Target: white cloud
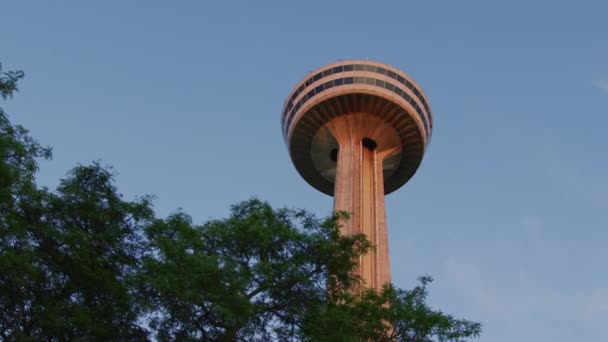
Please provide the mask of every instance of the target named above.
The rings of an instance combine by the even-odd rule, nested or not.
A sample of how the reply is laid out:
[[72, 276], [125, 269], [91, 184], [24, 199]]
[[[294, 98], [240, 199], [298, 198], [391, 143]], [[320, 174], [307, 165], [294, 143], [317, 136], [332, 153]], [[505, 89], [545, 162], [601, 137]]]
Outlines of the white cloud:
[[540, 232], [542, 228], [542, 223], [541, 219], [535, 216], [524, 216], [521, 220], [521, 224], [524, 230], [528, 235], [530, 237], [536, 237]]
[[591, 84], [595, 87], [608, 94], [608, 79], [602, 79], [600, 80], [596, 80], [591, 82]]
[[564, 163], [565, 162], [552, 162], [547, 165], [547, 174], [556, 184], [571, 192], [579, 198], [588, 202], [594, 207], [605, 209], [608, 199], [608, 178], [603, 174], [590, 169]]
[[541, 288], [528, 273], [522, 272], [513, 275], [508, 284], [497, 284], [488, 275], [483, 272], [481, 267], [473, 262], [449, 258], [446, 263], [446, 269], [448, 276], [462, 294], [479, 310], [491, 316], [500, 317], [515, 323], [520, 321], [533, 320], [540, 316], [567, 321], [584, 321], [594, 324], [604, 324], [608, 319], [608, 288], [583, 289], [576, 291], [562, 291], [551, 288]]

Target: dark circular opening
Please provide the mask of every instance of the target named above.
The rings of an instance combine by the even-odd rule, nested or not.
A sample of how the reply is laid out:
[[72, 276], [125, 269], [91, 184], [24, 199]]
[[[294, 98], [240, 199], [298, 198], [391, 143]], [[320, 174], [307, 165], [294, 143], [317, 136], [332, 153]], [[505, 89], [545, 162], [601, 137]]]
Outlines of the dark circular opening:
[[362, 145], [369, 150], [373, 151], [374, 150], [377, 148], [377, 143], [373, 140], [369, 138], [364, 138], [362, 141]]
[[335, 148], [331, 150], [330, 154], [330, 158], [333, 162], [337, 162], [338, 153], [338, 149], [336, 148]]

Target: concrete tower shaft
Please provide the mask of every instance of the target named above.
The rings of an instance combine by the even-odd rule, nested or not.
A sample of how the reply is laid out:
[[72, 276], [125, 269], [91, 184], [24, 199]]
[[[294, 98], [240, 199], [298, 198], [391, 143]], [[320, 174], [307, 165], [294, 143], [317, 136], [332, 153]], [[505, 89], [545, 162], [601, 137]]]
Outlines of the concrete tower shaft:
[[384, 284], [391, 281], [384, 199], [383, 160], [400, 147], [392, 142], [390, 128], [382, 120], [364, 113], [358, 113], [338, 117], [328, 122], [327, 127], [338, 143], [337, 168], [335, 179], [334, 204], [334, 211], [345, 211], [352, 214], [350, 219], [342, 222], [342, 234], [349, 234], [364, 233], [376, 246], [376, 250], [360, 258], [358, 269], [354, 272], [366, 281], [366, 286], [373, 288], [380, 288]]

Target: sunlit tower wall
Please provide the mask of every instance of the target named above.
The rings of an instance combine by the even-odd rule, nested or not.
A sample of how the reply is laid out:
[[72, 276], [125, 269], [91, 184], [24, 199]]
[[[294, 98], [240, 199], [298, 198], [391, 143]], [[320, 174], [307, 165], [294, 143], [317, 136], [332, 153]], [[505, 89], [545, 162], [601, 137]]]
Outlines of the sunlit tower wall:
[[364, 60], [349, 60], [331, 64], [313, 71], [294, 87], [284, 104], [281, 117], [282, 132], [292, 160], [299, 173], [311, 186], [324, 193], [334, 197], [334, 210], [350, 212], [350, 219], [342, 222], [341, 234], [364, 233], [376, 245], [376, 249], [360, 258], [355, 274], [363, 278], [366, 287], [378, 289], [391, 280], [384, 196], [398, 189], [412, 177], [420, 165], [429, 142], [433, 123], [430, 105], [420, 86], [404, 73], [386, 64]]

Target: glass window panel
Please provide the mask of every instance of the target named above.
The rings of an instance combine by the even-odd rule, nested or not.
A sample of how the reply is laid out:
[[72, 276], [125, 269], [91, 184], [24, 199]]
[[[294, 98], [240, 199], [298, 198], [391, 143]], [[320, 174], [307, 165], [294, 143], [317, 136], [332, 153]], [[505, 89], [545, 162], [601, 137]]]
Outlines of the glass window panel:
[[403, 96], [403, 90], [397, 87], [395, 87], [395, 91], [398, 95]]
[[328, 70], [324, 70], [322, 74], [324, 78], [325, 77], [328, 76], [332, 74], [332, 70], [330, 69], [326, 69]]
[[381, 80], [375, 80], [375, 82], [376, 86], [383, 87], [384, 87], [384, 84], [385, 82]]
[[403, 96], [405, 100], [409, 102], [411, 100], [409, 95], [407, 93], [403, 92]]
[[405, 84], [405, 80], [404, 77], [403, 77], [399, 75], [397, 75], [397, 78], [398, 82], [403, 83], [401, 84]]
[[413, 88], [414, 95], [415, 94], [418, 98], [420, 95], [420, 94], [417, 88]]
[[319, 80], [322, 76], [322, 74], [320, 73], [318, 73], [313, 76], [313, 80], [315, 81]]
[[374, 72], [376, 71], [376, 67], [371, 65], [365, 65], [365, 71]]
[[344, 79], [337, 79], [335, 80], [334, 81], [334, 85], [337, 86], [342, 85], [344, 83]]
[[345, 65], [344, 68], [344, 72], [351, 71], [353, 71], [354, 70], [354, 66], [352, 65]]
[[320, 93], [323, 89], [323, 85], [319, 85], [321, 86], [318, 86], [314, 89], [315, 93]]
[[344, 79], [344, 83], [347, 84], [352, 84], [354, 81], [353, 77], [348, 77]]
[[405, 81], [407, 82], [405, 83], [407, 88], [412, 89], [413, 87], [413, 86], [409, 81]]
[[395, 79], [397, 76], [395, 72], [388, 70], [387, 71], [387, 75], [392, 78]]
[[387, 69], [386, 71], [386, 69], [381, 67], [377, 67], [377, 68], [376, 72], [382, 74], [386, 74]]
[[385, 88], [391, 91], [394, 91], [394, 86], [391, 84], [387, 82], [385, 85]]
[[365, 78], [365, 83], [369, 85], [375, 85], [375, 80], [373, 78], [369, 78], [365, 77], [364, 80]]
[[365, 66], [364, 65], [356, 64], [358, 65], [354, 65], [354, 70], [357, 71], [363, 71], [365, 70]]
[[332, 69], [332, 73], [339, 73], [343, 71], [343, 66], [337, 66], [339, 67], [335, 67]]

